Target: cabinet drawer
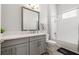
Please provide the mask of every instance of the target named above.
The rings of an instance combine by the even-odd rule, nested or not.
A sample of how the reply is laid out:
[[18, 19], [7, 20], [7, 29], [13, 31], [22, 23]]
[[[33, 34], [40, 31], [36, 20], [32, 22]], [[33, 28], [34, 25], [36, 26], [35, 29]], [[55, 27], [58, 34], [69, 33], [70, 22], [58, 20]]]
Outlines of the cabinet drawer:
[[18, 38], [20, 39], [15, 39], [7, 40], [2, 43], [2, 47], [10, 46], [18, 44], [25, 43], [26, 42], [27, 43], [29, 39], [30, 38]]
[[32, 41], [40, 39], [46, 39], [46, 35], [40, 35], [36, 36], [30, 37], [30, 41]]

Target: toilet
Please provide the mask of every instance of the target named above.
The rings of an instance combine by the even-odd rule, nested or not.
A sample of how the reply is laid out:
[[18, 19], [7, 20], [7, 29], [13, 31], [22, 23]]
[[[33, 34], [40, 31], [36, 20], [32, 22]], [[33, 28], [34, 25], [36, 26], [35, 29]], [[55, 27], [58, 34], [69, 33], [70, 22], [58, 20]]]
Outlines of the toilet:
[[49, 54], [50, 55], [64, 55], [56, 50], [59, 49], [61, 46], [58, 45], [55, 41], [51, 40], [47, 40], [46, 42], [47, 46], [47, 51]]

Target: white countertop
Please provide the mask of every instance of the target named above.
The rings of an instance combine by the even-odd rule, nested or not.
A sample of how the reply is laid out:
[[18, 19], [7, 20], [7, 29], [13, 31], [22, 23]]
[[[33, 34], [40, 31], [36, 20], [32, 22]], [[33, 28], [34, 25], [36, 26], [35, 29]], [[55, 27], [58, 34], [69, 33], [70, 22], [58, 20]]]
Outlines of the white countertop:
[[0, 40], [0, 44], [1, 43], [6, 40], [16, 39], [20, 38], [29, 37], [40, 35], [47, 35], [44, 33], [36, 33], [32, 34], [22, 34], [10, 35], [2, 35]]

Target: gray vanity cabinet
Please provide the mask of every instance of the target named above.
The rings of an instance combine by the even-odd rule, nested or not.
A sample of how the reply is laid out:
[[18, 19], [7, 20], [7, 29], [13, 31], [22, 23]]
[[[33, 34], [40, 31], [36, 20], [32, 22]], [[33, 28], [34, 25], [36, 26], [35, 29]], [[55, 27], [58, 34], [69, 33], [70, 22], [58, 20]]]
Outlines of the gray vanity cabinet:
[[25, 43], [23, 44], [21, 44], [9, 47], [3, 48], [2, 49], [2, 55], [28, 55], [28, 46], [27, 45], [29, 44]]
[[16, 48], [14, 47], [9, 47], [5, 48], [2, 48], [1, 54], [4, 55], [15, 55], [16, 53]]
[[28, 49], [29, 51], [28, 43], [29, 45], [28, 40], [30, 38], [23, 38], [19, 39], [7, 40], [6, 41], [2, 43], [1, 52], [2, 55], [28, 55], [29, 53]]
[[12, 51], [17, 52], [14, 54], [19, 55], [28, 55], [29, 54], [28, 47], [28, 43], [24, 43], [24, 44], [17, 45], [15, 46], [15, 50]]
[[35, 41], [30, 42], [30, 55], [40, 55], [39, 45], [38, 42], [40, 41], [37, 40]]
[[44, 35], [36, 35], [38, 36], [27, 37], [23, 38], [13, 39], [7, 40], [2, 43], [1, 44], [1, 54], [4, 55], [39, 55], [45, 52], [46, 52], [46, 43], [45, 45], [46, 40], [46, 36]]
[[30, 55], [39, 55], [45, 52], [46, 52], [46, 39], [45, 35], [43, 36], [39, 36], [31, 37], [30, 40]]
[[46, 43], [45, 38], [42, 38], [39, 42], [40, 47], [39, 45], [40, 50], [40, 54], [44, 53], [45, 51], [46, 53]]

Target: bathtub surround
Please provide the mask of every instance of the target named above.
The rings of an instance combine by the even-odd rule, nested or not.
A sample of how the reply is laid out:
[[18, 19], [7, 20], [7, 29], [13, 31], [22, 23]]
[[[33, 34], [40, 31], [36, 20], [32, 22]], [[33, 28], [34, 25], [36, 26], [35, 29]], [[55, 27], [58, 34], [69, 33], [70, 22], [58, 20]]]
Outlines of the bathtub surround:
[[[61, 4], [57, 6], [58, 10], [57, 8], [58, 12], [59, 21], [57, 23], [57, 39], [58, 41], [62, 41], [62, 46], [64, 42], [70, 43], [68, 46], [67, 44], [65, 45], [67, 48], [75, 50], [78, 52], [78, 39], [79, 41], [78, 36], [79, 38], [78, 31], [79, 17], [78, 18], [79, 13], [79, 9], [76, 8], [78, 8], [79, 6], [79, 4], [62, 4], [64, 5]], [[72, 17], [67, 19], [62, 19], [62, 14], [69, 11], [74, 10], [76, 9], [77, 9], [77, 14], [77, 16], [76, 17]], [[72, 46], [73, 44], [73, 48]], [[75, 45], [77, 46], [74, 46]], [[69, 48], [69, 47], [70, 47], [71, 48]]]

